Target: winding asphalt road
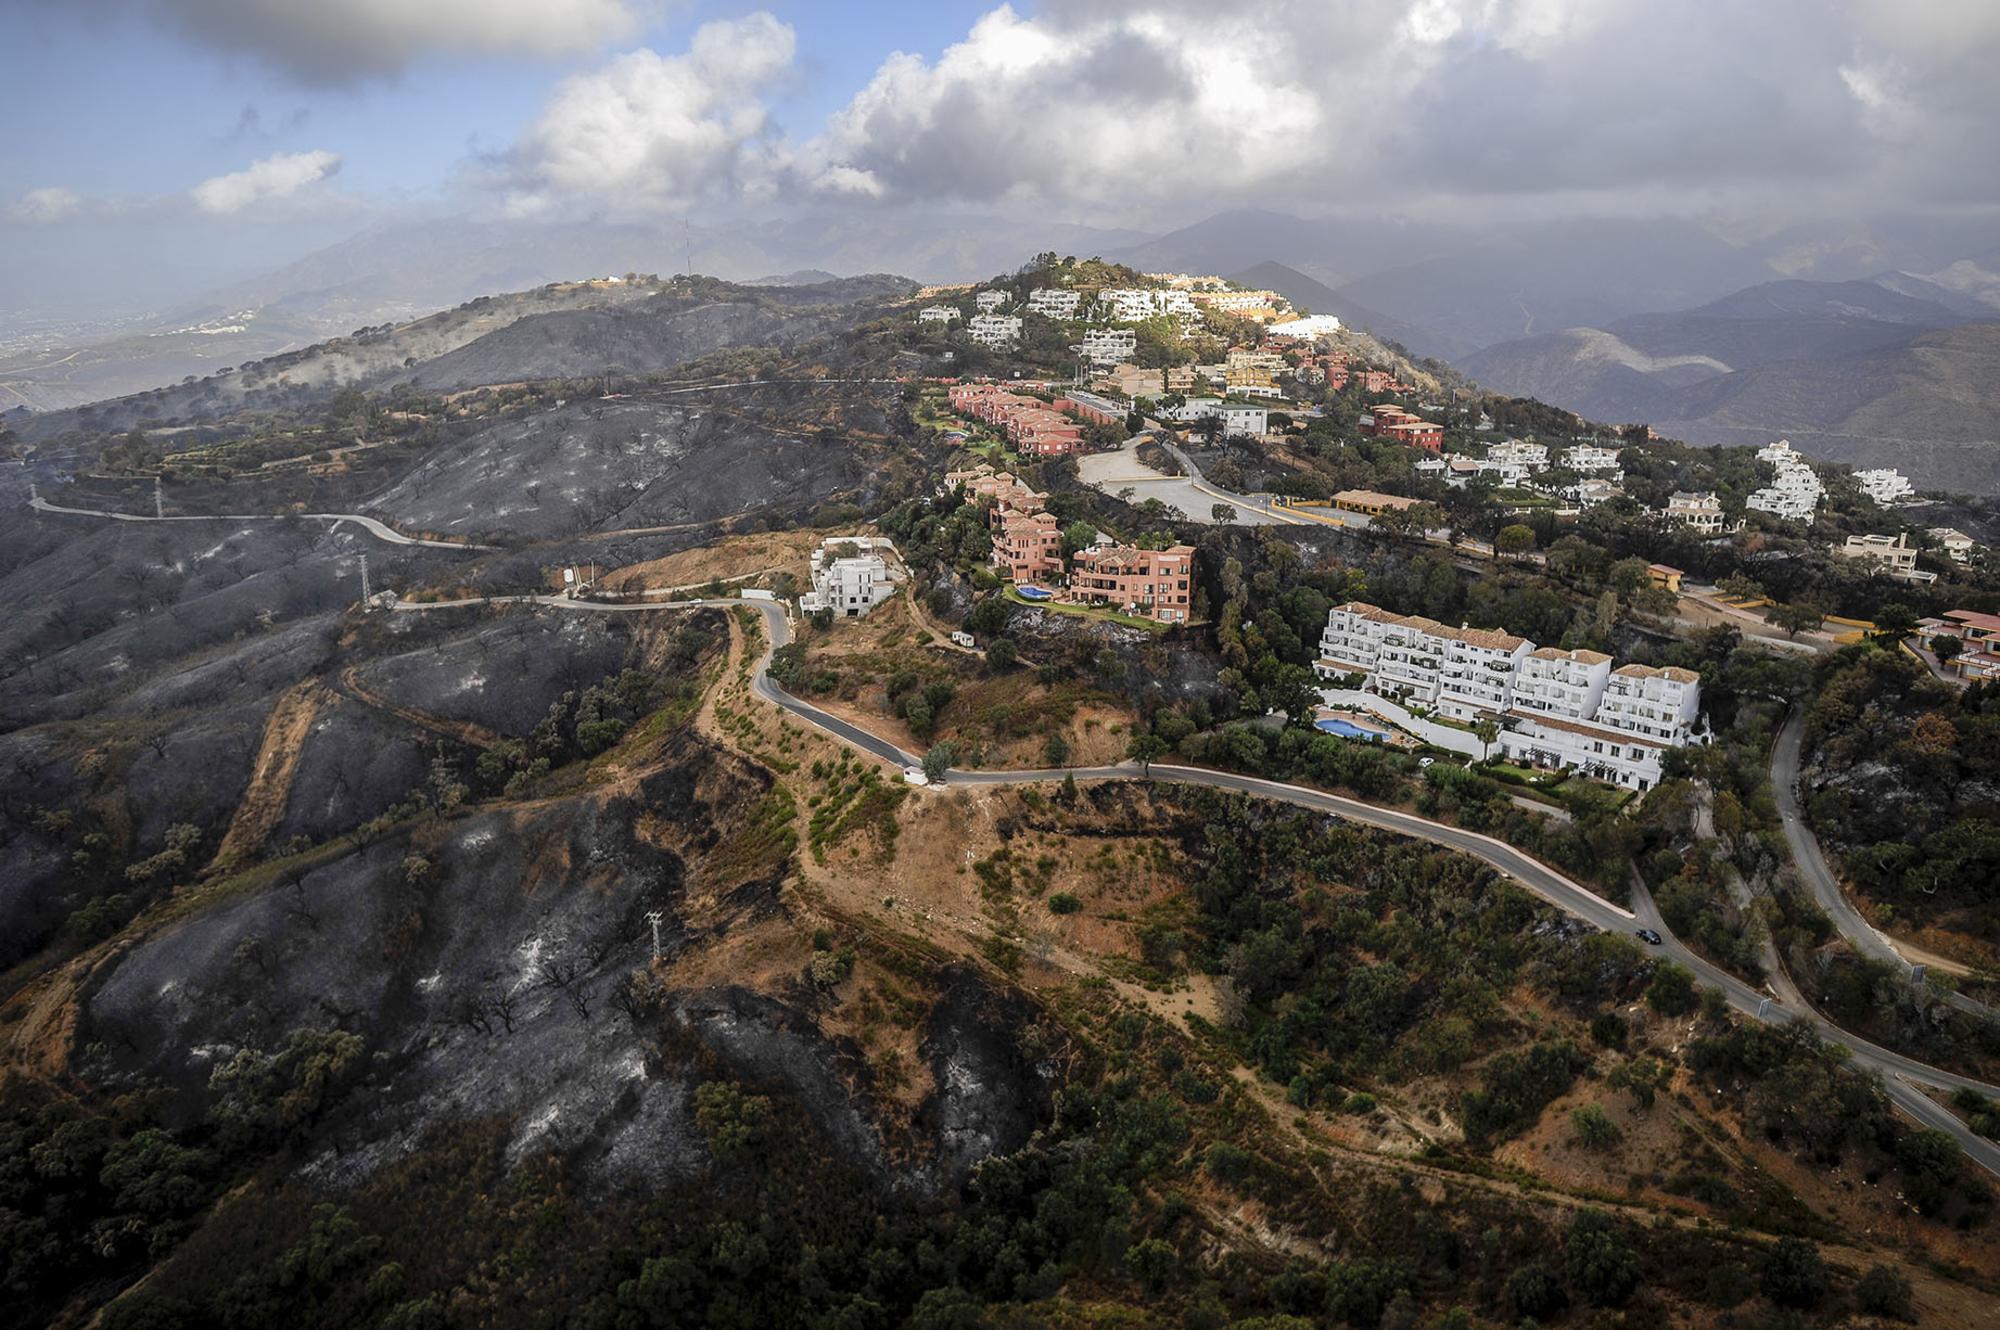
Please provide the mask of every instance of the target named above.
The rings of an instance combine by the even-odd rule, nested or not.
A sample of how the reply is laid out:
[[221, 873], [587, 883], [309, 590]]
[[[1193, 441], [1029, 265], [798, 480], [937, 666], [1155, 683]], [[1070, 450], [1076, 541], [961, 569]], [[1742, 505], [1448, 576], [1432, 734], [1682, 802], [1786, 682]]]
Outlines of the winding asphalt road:
[[[1280, 801], [1435, 844], [1479, 859], [1542, 899], [1601, 930], [1626, 933], [1645, 925], [1659, 932], [1664, 942], [1653, 950], [1690, 969], [1703, 984], [1720, 990], [1733, 1008], [1753, 1018], [1773, 1023], [1807, 1020], [1823, 1037], [1850, 1050], [1852, 1065], [1877, 1073], [1891, 1101], [1913, 1120], [1951, 1135], [1968, 1157], [2000, 1176], [2000, 1144], [1976, 1135], [1919, 1087], [1948, 1091], [1965, 1088], [2000, 1099], [2000, 1088], [1925, 1064], [1846, 1033], [1803, 1004], [1783, 1002], [1709, 963], [1673, 937], [1642, 883], [1635, 881], [1631, 911], [1595, 894], [1506, 842], [1400, 811], [1288, 783], [1201, 768], [1155, 763], [1145, 766], [1131, 762], [1099, 767], [997, 771], [951, 769], [945, 781], [952, 785], [987, 786], [1097, 779], [1145, 779], [1196, 785]], [[792, 696], [768, 676], [771, 653], [791, 640], [790, 621], [783, 607], [773, 602], [704, 599], [667, 604], [611, 604], [553, 596], [521, 596], [490, 599], [396, 604], [395, 609], [411, 611], [488, 603], [533, 603], [586, 612], [622, 613], [696, 607], [759, 609], [767, 626], [767, 643], [752, 675], [756, 695], [857, 749], [901, 767], [919, 766], [921, 758], [866, 730]]]
[[[202, 514], [157, 516], [68, 507], [51, 504], [37, 494], [31, 498], [29, 505], [34, 510], [53, 514], [83, 516], [133, 523], [182, 523], [215, 521], [236, 522], [267, 522], [284, 520], [287, 515], [273, 514]], [[301, 513], [297, 517], [328, 522], [335, 526], [345, 522], [355, 524], [371, 535], [389, 544], [405, 546], [420, 546], [461, 551], [486, 551], [498, 548], [494, 546], [407, 536], [376, 519], [362, 514], [340, 513]]]
[[[1888, 963], [1905, 972], [1912, 965], [1897, 949], [1891, 940], [1874, 928], [1847, 897], [1806, 822], [1798, 796], [1804, 717], [1802, 708], [1793, 707], [1774, 744], [1771, 767], [1772, 786], [1787, 845], [1817, 903], [1837, 930], [1863, 956]], [[1957, 1009], [1983, 1019], [2000, 1019], [1993, 1008], [1948, 988], [1944, 998]]]

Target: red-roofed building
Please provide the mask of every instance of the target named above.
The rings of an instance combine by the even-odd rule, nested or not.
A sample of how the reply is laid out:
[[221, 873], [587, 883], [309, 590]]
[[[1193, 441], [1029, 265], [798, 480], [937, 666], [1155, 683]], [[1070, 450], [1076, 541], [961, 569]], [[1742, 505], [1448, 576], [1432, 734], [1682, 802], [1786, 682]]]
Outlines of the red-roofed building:
[[1054, 579], [1062, 573], [1061, 532], [1055, 515], [1045, 512], [1028, 513], [996, 510], [997, 518], [993, 535], [993, 563], [1016, 583], [1028, 583]]
[[1182, 544], [1156, 551], [1118, 545], [1106, 545], [1076, 552], [1066, 598], [1077, 603], [1106, 604], [1169, 623], [1186, 623], [1192, 606], [1194, 548]]
[[1372, 408], [1370, 421], [1362, 426], [1363, 433], [1436, 452], [1442, 450], [1443, 426], [1423, 419], [1399, 406], [1384, 404]]

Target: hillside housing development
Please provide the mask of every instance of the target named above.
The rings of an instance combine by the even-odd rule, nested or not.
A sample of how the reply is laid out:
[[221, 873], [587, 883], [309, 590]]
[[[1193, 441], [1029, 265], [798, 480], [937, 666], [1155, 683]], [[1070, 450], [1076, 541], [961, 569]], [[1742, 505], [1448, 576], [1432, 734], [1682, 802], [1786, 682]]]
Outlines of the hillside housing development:
[[1686, 669], [1630, 664], [1614, 668], [1610, 657], [1600, 652], [1541, 647], [1524, 638], [1493, 629], [1454, 628], [1421, 616], [1400, 616], [1364, 602], [1349, 602], [1330, 610], [1314, 670], [1329, 683], [1355, 683], [1370, 693], [1465, 724], [1491, 718], [1501, 726], [1498, 741], [1505, 756], [1530, 765], [1580, 772], [1640, 792], [1660, 783], [1664, 752], [1691, 742], [1699, 714], [1700, 675]]
[[1051, 586], [1063, 602], [1107, 607], [1167, 623], [1187, 623], [1193, 606], [1193, 547], [1179, 544], [1156, 550], [1118, 544], [1101, 537], [1090, 547], [1076, 551], [1065, 577], [1061, 529], [1054, 515], [1043, 510], [1047, 497], [1010, 474], [981, 463], [968, 470], [946, 473], [945, 492], [962, 487], [968, 498], [984, 504], [993, 544], [992, 561], [994, 568], [1019, 586]]
[[969, 383], [952, 386], [949, 396], [950, 405], [959, 414], [994, 425], [1023, 453], [1051, 457], [1067, 456], [1083, 449], [1083, 424], [1102, 422], [1116, 404], [1082, 393], [1082, 403], [1064, 397], [1052, 403], [991, 383]]

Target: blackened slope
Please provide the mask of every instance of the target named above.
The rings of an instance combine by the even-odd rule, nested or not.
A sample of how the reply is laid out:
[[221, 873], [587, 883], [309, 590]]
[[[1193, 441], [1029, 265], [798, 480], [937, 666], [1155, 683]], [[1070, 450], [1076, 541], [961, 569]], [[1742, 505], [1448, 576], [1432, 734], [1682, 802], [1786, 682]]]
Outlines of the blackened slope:
[[665, 402], [592, 400], [499, 424], [438, 452], [373, 502], [373, 507], [412, 529], [460, 534], [484, 533], [516, 538], [548, 538], [584, 532], [711, 521], [767, 507], [804, 507], [864, 483], [870, 468], [854, 447], [785, 433], [736, 412], [737, 402], [690, 395]]

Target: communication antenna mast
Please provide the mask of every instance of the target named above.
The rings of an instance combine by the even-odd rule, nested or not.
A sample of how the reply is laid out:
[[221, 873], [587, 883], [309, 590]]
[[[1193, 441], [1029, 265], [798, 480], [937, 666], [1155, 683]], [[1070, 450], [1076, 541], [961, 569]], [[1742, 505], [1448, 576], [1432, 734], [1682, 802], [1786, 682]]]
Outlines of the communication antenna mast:
[[360, 555], [360, 569], [362, 588], [362, 603], [365, 609], [372, 601], [367, 557], [365, 553]]
[[664, 918], [663, 911], [655, 910], [647, 913], [645, 917], [651, 927], [652, 935], [652, 953], [653, 959], [658, 960], [661, 955], [660, 929]]
[[691, 238], [691, 224], [688, 219], [684, 218], [684, 263], [685, 273], [690, 279], [692, 275]]
[[160, 475], [156, 474], [155, 479], [155, 496], [156, 518], [164, 519], [162, 480]]

